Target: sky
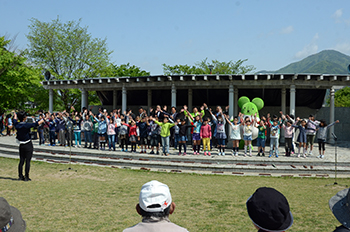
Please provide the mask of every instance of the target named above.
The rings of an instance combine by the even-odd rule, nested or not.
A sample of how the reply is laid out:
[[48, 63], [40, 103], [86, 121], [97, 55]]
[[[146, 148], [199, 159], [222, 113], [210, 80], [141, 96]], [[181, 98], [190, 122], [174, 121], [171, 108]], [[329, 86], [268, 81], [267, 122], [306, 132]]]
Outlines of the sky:
[[247, 59], [244, 65], [255, 65], [256, 71], [265, 70], [274, 71], [308, 56], [327, 49], [333, 49], [350, 56], [350, 0], [284, 0], [221, 0], [215, 1], [199, 0], [147, 0], [110, 1], [102, 0], [97, 1], [85, 0], [29, 0], [0, 0], [0, 35], [17, 36], [15, 42], [19, 49], [25, 49], [28, 43], [26, 36], [29, 31], [30, 19], [35, 18], [41, 21], [49, 22], [59, 17], [62, 22], [81, 19], [81, 26], [88, 26], [88, 32], [95, 38], [107, 39], [108, 48], [113, 51], [110, 61], [118, 65], [129, 63], [149, 72], [153, 75], [163, 74], [162, 64], [174, 65], [179, 64], [193, 65], [203, 59], [225, 61], [236, 61], [240, 59]]

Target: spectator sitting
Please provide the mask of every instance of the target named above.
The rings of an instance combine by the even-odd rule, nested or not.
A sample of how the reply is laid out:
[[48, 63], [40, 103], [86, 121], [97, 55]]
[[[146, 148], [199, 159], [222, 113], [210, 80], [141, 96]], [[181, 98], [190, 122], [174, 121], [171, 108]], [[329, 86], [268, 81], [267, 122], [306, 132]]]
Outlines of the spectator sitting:
[[14, 207], [9, 205], [9, 204], [5, 199], [1, 197], [0, 200], [0, 231], [17, 232], [22, 232], [26, 230], [26, 222], [24, 221], [20, 212], [17, 208]]
[[280, 232], [284, 231], [288, 229], [292, 226], [293, 222], [293, 217], [287, 200], [283, 194], [272, 188], [262, 187], [257, 189], [253, 195], [248, 199], [246, 203], [248, 214], [254, 225], [258, 230], [260, 232]]
[[340, 191], [334, 196], [329, 200], [329, 206], [333, 214], [336, 218], [342, 225], [336, 228], [333, 232], [349, 232], [350, 230], [350, 205], [349, 207], [350, 201], [350, 192], [348, 188]]
[[175, 204], [172, 200], [170, 192], [168, 186], [155, 180], [153, 180], [143, 185], [140, 192], [139, 199], [139, 204], [136, 205], [136, 209], [138, 213], [143, 217], [142, 222], [137, 224], [132, 227], [125, 229], [124, 232], [143, 231], [150, 231], [148, 232], [157, 231], [187, 232], [187, 230], [173, 223], [169, 220], [168, 216], [174, 212], [175, 208]]

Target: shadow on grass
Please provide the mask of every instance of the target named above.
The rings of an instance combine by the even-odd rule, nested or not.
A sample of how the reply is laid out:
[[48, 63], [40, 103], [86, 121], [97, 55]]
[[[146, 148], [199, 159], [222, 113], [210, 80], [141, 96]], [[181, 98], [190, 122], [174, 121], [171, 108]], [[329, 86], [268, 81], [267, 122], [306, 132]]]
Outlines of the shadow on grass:
[[0, 181], [1, 179], [6, 180], [19, 181], [18, 178], [4, 177], [0, 176]]

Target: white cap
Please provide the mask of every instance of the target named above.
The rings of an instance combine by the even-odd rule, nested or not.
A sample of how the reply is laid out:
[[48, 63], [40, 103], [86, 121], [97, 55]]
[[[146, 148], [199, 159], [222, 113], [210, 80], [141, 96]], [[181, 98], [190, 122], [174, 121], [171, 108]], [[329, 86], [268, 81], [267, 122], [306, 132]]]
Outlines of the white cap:
[[139, 199], [139, 204], [142, 209], [147, 212], [162, 212], [168, 207], [169, 207], [172, 202], [172, 200], [169, 188], [167, 185], [155, 180], [153, 180], [143, 185], [140, 192]]

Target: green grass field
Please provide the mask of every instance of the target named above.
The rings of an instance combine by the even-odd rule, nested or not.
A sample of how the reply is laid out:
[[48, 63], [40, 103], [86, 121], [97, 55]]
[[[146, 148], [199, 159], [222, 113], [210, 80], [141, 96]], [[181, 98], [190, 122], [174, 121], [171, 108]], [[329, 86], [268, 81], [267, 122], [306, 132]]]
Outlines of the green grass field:
[[[275, 188], [283, 193], [289, 201], [294, 218], [294, 223], [290, 231], [331, 231], [339, 224], [332, 214], [328, 207], [328, 199], [343, 188], [339, 186], [324, 186], [334, 182], [334, 179], [294, 178], [252, 177], [165, 173], [161, 173], [79, 165], [71, 165], [78, 172], [68, 171], [59, 172], [69, 165], [57, 164], [49, 164], [42, 162], [32, 162], [31, 174], [32, 182], [15, 181], [11, 178], [17, 178], [17, 170], [18, 160], [0, 158], [0, 196], [5, 197], [9, 203], [20, 210], [27, 224], [27, 231], [120, 231], [139, 222], [142, 218], [135, 212], [135, 206], [138, 201], [138, 195], [142, 185], [151, 180], [157, 180], [167, 184], [170, 188], [173, 200], [177, 206], [174, 214], [170, 216], [171, 221], [184, 227], [191, 231], [255, 231], [246, 212], [245, 201], [258, 187], [266, 186]], [[350, 179], [340, 179], [340, 183], [349, 184]]]

